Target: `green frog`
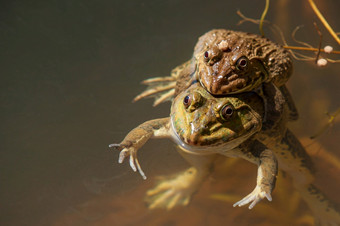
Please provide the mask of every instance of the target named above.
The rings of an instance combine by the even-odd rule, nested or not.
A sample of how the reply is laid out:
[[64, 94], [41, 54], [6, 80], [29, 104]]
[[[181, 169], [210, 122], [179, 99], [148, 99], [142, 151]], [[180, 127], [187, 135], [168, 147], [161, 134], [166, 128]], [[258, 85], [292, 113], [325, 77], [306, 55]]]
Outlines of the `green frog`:
[[177, 96], [172, 105], [170, 117], [147, 121], [131, 131], [120, 144], [113, 144], [109, 147], [115, 147], [121, 150], [119, 158], [121, 164], [129, 155], [131, 168], [141, 174], [144, 179], [146, 178], [137, 158], [137, 150], [143, 146], [150, 138], [169, 138], [175, 141], [179, 148], [179, 153], [193, 166], [172, 178], [163, 181], [155, 188], [147, 192], [150, 209], [162, 207], [170, 209], [177, 205], [187, 205], [191, 197], [211, 171], [213, 162], [217, 155], [223, 155], [229, 157], [239, 157], [258, 165], [258, 173], [256, 187], [249, 195], [236, 204], [240, 206], [250, 203], [249, 209], [253, 207], [264, 198], [272, 200], [271, 193], [274, 188], [277, 172], [277, 160], [271, 151], [259, 142], [249, 138], [261, 130], [264, 111], [262, 100], [255, 92], [244, 93], [224, 98], [213, 98], [200, 84], [196, 83], [187, 90]]
[[285, 103], [285, 99], [279, 89], [272, 85], [264, 86], [259, 92], [249, 92], [221, 97], [213, 96], [202, 87], [198, 82], [190, 87], [181, 91], [175, 98], [172, 105], [170, 117], [166, 118], [147, 121], [131, 131], [120, 144], [110, 145], [121, 150], [119, 160], [121, 164], [126, 157], [130, 156], [130, 165], [134, 171], [139, 171], [142, 176], [146, 178], [137, 159], [137, 150], [143, 146], [150, 138], [172, 138], [178, 145], [180, 154], [192, 165], [189, 169], [170, 178], [163, 180], [155, 188], [147, 191], [147, 200], [151, 209], [163, 207], [169, 209], [177, 205], [185, 205], [189, 203], [191, 197], [211, 171], [213, 162], [217, 155], [222, 155], [230, 157], [240, 157], [258, 165], [257, 183], [255, 189], [248, 195], [233, 206], [242, 206], [250, 203], [249, 208], [253, 208], [259, 201], [265, 198], [272, 200], [271, 193], [274, 188], [278, 162], [281, 169], [287, 172], [292, 177], [296, 188], [310, 207], [322, 225], [335, 224], [340, 224], [340, 216], [331, 203], [313, 183], [313, 174], [314, 170], [312, 162], [305, 150], [293, 134], [285, 126], [288, 117], [286, 113], [288, 108]]

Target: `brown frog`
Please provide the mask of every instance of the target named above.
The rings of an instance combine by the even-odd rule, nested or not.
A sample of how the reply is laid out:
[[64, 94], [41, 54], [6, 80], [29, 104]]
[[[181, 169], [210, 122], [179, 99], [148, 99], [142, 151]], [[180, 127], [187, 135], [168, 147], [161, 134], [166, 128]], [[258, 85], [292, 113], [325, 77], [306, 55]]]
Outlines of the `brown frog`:
[[289, 120], [295, 120], [299, 117], [294, 103], [285, 85], [292, 73], [292, 61], [289, 53], [279, 45], [267, 39], [254, 34], [236, 31], [221, 29], [216, 29], [208, 32], [200, 37], [194, 49], [194, 53], [192, 59], [175, 68], [169, 77], [158, 77], [145, 80], [143, 83], [149, 85], [149, 88], [134, 99], [136, 101], [146, 97], [155, 96], [154, 106], [168, 100], [171, 100], [175, 94], [175, 88], [178, 90], [188, 87], [193, 81], [199, 81], [212, 95], [221, 95], [239, 93], [256, 89], [263, 83], [272, 83], [279, 87], [284, 96], [289, 107]]
[[208, 32], [199, 38], [194, 51], [193, 57], [197, 67], [195, 75], [201, 83], [211, 94], [218, 95], [237, 93], [253, 90], [263, 83], [273, 82], [278, 87], [284, 85], [292, 74], [292, 61], [289, 52], [277, 44], [267, 39], [254, 34], [221, 29], [217, 29]]

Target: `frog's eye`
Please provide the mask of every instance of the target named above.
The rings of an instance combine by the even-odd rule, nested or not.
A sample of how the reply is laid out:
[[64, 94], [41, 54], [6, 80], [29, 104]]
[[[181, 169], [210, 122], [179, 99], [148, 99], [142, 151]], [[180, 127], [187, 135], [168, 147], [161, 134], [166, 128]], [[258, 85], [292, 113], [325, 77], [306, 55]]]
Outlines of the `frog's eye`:
[[227, 120], [233, 115], [234, 111], [233, 106], [228, 104], [226, 105], [221, 109], [220, 113], [221, 117], [225, 120]]
[[185, 96], [183, 100], [183, 105], [184, 103], [185, 108], [187, 108], [191, 105], [192, 99], [190, 95], [186, 95], [188, 96]]
[[204, 53], [204, 58], [205, 60], [209, 60], [209, 53], [210, 52], [206, 51]]
[[245, 69], [248, 65], [248, 59], [244, 56], [242, 57], [241, 57], [237, 60], [236, 65], [237, 68], [241, 70], [241, 69]]

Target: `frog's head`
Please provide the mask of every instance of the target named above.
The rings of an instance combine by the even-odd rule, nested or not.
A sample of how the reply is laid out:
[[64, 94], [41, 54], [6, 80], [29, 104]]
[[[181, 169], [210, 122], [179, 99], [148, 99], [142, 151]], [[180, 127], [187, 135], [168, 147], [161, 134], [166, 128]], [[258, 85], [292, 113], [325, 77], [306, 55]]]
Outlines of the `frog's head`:
[[241, 32], [229, 31], [221, 29], [219, 30], [212, 30], [201, 37], [195, 47], [194, 55], [197, 65], [197, 78], [206, 89], [211, 93], [215, 95], [231, 94], [254, 90], [255, 88], [268, 79], [268, 73], [263, 64], [263, 58], [255, 57], [254, 52], [258, 44], [257, 36], [248, 34]]
[[213, 96], [208, 92], [198, 83], [196, 83], [186, 90], [177, 96], [173, 102], [171, 110], [171, 118], [172, 128], [176, 136], [177, 141], [184, 146], [188, 146], [196, 148], [227, 146], [230, 149], [235, 148], [261, 129], [262, 123], [262, 119], [264, 112], [264, 105], [261, 98], [254, 92], [249, 92], [225, 97]]

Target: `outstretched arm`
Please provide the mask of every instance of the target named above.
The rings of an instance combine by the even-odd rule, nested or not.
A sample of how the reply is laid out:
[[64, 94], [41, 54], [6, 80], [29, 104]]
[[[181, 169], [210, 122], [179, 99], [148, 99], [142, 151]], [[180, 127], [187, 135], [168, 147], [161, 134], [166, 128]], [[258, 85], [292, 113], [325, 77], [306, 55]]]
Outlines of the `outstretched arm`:
[[247, 204], [251, 202], [249, 209], [251, 209], [259, 202], [264, 198], [266, 198], [270, 201], [272, 201], [271, 193], [275, 186], [276, 178], [278, 170], [278, 164], [273, 152], [261, 143], [255, 140], [256, 141], [248, 143], [246, 147], [242, 149], [239, 157], [243, 158], [258, 165], [257, 185], [253, 191], [248, 195], [244, 198], [233, 205], [234, 206], [242, 206]]
[[110, 144], [109, 147], [114, 147], [120, 151], [119, 159], [119, 163], [122, 163], [127, 156], [130, 156], [130, 165], [134, 172], [138, 171], [144, 179], [147, 179], [139, 163], [137, 156], [137, 152], [149, 139], [154, 138], [158, 138], [171, 137], [169, 129], [170, 119], [169, 117], [166, 118], [158, 119], [147, 121], [137, 127], [129, 132], [120, 144]]

